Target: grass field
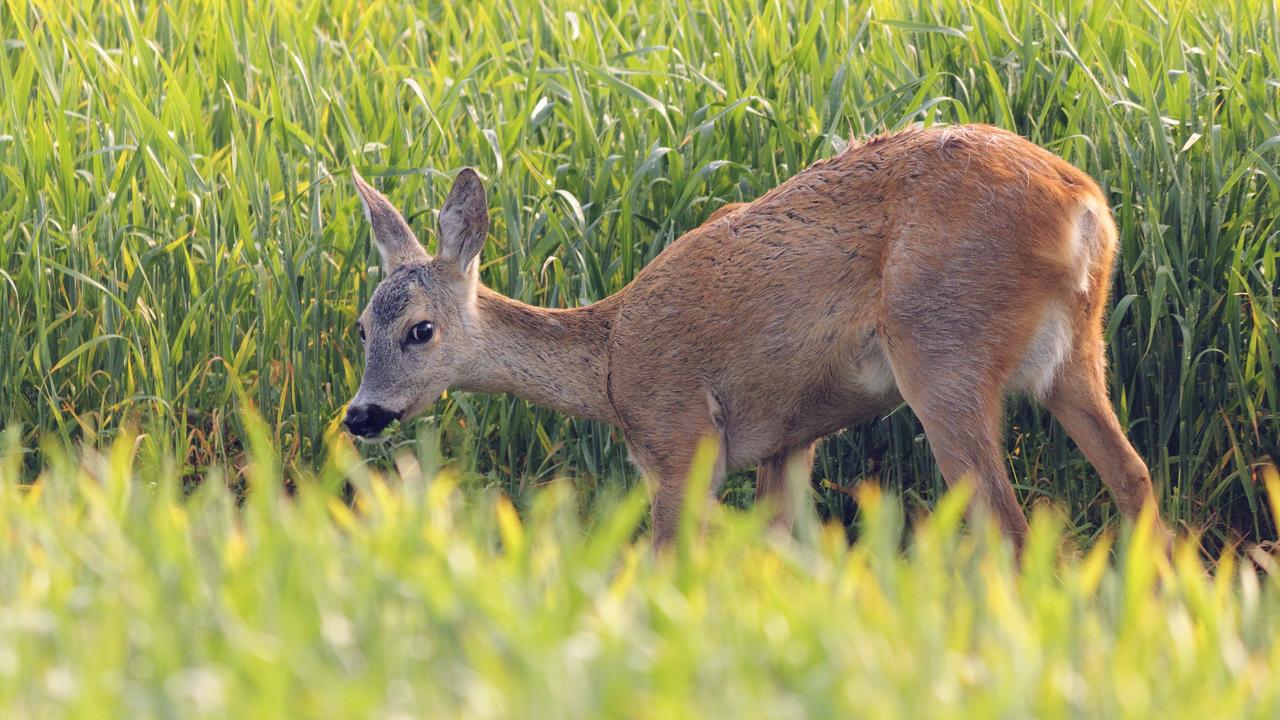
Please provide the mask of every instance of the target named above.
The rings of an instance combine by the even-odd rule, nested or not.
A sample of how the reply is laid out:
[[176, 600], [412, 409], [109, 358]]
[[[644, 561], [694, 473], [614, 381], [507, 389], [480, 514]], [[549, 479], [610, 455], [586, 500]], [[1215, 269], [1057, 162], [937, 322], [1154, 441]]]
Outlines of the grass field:
[[[680, 0], [407, 2], [172, 0], [154, 3], [0, 0], [0, 422], [8, 439], [0, 482], [0, 716], [131, 715], [289, 716], [920, 716], [1128, 716], [1280, 713], [1280, 582], [1265, 545], [1277, 537], [1275, 499], [1263, 482], [1280, 458], [1280, 9], [1270, 0], [1199, 2], [981, 0], [689, 3]], [[1163, 516], [1196, 538], [1168, 562], [1141, 537], [1128, 543], [1099, 477], [1043, 410], [1023, 401], [1011, 404], [1007, 461], [1024, 505], [1037, 511], [1036, 536], [1019, 572], [981, 529], [955, 535], [960, 496], [946, 496], [918, 422], [906, 408], [825, 442], [814, 471], [816, 511], [792, 541], [763, 537], [756, 514], [713, 510], [712, 537], [659, 560], [644, 548], [643, 499], [618, 432], [500, 397], [451, 396], [384, 446], [350, 446], [337, 422], [358, 384], [363, 357], [353, 323], [379, 277], [348, 169], [357, 165], [429, 240], [453, 171], [469, 164], [485, 175], [493, 217], [481, 277], [496, 290], [549, 307], [586, 304], [619, 289], [665, 246], [726, 202], [751, 199], [854, 138], [912, 124], [973, 121], [1001, 125], [1049, 148], [1096, 177], [1110, 199], [1122, 236], [1108, 331], [1113, 404], [1154, 475]], [[722, 493], [729, 506], [750, 505], [751, 477], [735, 476]]]

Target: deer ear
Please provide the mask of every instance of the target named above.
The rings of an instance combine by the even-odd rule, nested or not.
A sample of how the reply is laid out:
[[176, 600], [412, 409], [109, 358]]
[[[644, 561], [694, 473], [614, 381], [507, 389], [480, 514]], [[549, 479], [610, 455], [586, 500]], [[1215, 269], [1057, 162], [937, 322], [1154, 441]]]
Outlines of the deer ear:
[[353, 166], [352, 175], [360, 197], [366, 219], [369, 223], [374, 243], [382, 259], [383, 275], [388, 275], [400, 266], [428, 260], [426, 252], [399, 211], [378, 191], [368, 184]]
[[440, 212], [439, 221], [440, 229], [439, 260], [454, 266], [464, 275], [470, 272], [487, 236], [489, 223], [487, 200], [484, 187], [477, 173], [472, 168], [464, 168], [458, 173], [451, 190]]

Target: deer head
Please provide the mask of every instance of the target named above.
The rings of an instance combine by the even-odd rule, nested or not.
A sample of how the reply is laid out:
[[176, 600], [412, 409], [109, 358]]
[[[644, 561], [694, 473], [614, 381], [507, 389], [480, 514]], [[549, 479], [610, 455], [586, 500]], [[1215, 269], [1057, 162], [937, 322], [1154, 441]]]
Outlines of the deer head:
[[458, 174], [439, 215], [438, 255], [429, 255], [398, 210], [353, 169], [353, 176], [375, 244], [381, 257], [383, 277], [359, 320], [359, 332], [365, 351], [366, 364], [359, 390], [348, 406], [344, 423], [351, 433], [364, 437], [376, 436], [395, 419], [407, 419], [421, 412], [447, 389], [457, 383], [477, 351], [475, 304], [478, 281], [478, 256], [488, 231], [488, 210], [484, 187], [475, 171], [468, 168]]

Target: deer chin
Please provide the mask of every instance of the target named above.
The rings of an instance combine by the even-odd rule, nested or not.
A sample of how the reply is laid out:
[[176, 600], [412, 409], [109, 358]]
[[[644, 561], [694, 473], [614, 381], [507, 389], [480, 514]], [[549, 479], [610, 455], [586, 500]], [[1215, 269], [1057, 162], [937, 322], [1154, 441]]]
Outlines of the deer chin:
[[400, 420], [401, 424], [406, 424], [420, 415], [439, 400], [445, 391], [443, 390], [425, 393], [421, 395], [410, 404], [400, 415]]

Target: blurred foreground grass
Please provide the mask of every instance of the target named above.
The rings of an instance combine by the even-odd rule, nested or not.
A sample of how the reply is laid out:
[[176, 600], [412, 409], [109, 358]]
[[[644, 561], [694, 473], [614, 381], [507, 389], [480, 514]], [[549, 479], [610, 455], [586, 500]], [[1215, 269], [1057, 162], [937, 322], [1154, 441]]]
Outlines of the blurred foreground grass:
[[[499, 493], [465, 492], [427, 456], [402, 453], [393, 474], [371, 472], [345, 441], [334, 443], [319, 475], [298, 478], [292, 496], [280, 488], [278, 462], [260, 422], [242, 497], [211, 480], [183, 499], [174, 463], [139, 452], [131, 435], [76, 459], [51, 451], [51, 463], [33, 486], [14, 482], [21, 460], [12, 441], [0, 464], [0, 717], [11, 717], [737, 718], [1277, 717], [1280, 704], [1280, 570], [1267, 555], [1225, 556], [1208, 569], [1190, 544], [1167, 560], [1141, 528], [1114, 544], [1104, 538], [1085, 553], [1063, 544], [1058, 520], [1038, 512], [1020, 570], [988, 527], [959, 531], [963, 493], [948, 494], [904, 543], [898, 506], [867, 486], [860, 491], [859, 540], [848, 545], [843, 528], [806, 517], [793, 540], [765, 533], [763, 515], [703, 506], [692, 510], [678, 548], [657, 558], [640, 531], [647, 499], [638, 491], [598, 505], [584, 525], [564, 483], [539, 491], [522, 517]], [[354, 505], [338, 499], [343, 479], [356, 488]], [[709, 535], [692, 532], [709, 512]]]

